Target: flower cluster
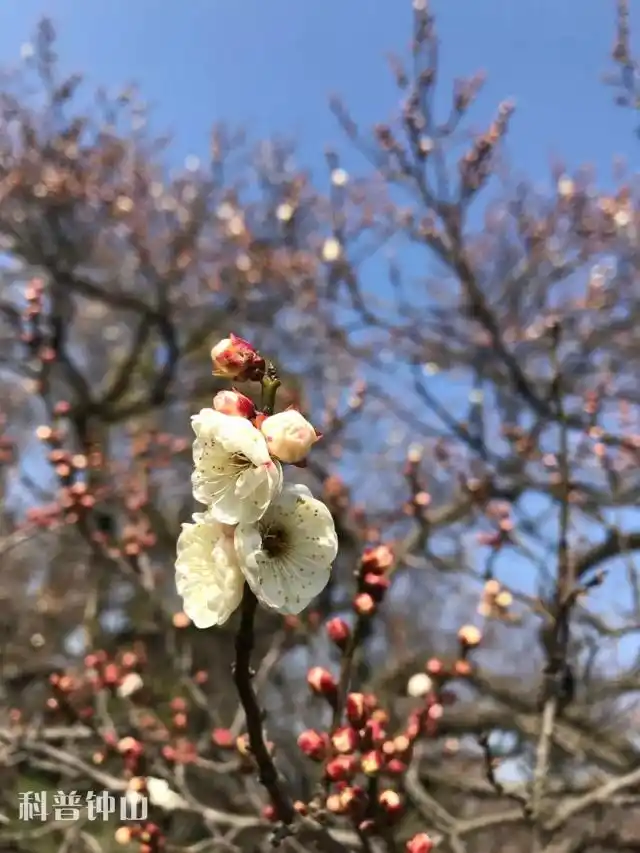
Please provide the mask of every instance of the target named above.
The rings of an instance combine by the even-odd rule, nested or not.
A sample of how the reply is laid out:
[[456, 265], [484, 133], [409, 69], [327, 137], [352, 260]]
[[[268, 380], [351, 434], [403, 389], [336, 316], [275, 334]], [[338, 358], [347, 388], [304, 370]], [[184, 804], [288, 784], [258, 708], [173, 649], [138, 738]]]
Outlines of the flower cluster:
[[[261, 604], [283, 614], [298, 614], [326, 587], [339, 545], [331, 512], [302, 484], [283, 482], [283, 464], [300, 465], [320, 435], [295, 408], [271, 415], [272, 399], [260, 412], [250, 398], [234, 389], [217, 393], [211, 408], [205, 408], [191, 418], [194, 432], [192, 486], [193, 497], [207, 509], [194, 514], [192, 522], [184, 524], [177, 543], [176, 584], [186, 614], [199, 629], [224, 624], [240, 604], [246, 583]], [[239, 381], [260, 381], [264, 392], [274, 395], [279, 381], [268, 373], [265, 361], [248, 342], [232, 335], [212, 348], [213, 374]]]

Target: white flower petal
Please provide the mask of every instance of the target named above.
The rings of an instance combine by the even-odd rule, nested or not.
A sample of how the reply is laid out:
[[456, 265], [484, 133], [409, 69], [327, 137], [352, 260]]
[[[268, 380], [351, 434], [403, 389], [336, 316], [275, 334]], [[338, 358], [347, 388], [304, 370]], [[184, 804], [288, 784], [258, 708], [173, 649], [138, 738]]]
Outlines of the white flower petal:
[[146, 782], [147, 793], [151, 804], [169, 811], [180, 808], [184, 808], [186, 804], [182, 797], [171, 788], [165, 779], [154, 777], [147, 777]]
[[[252, 525], [241, 523], [235, 530], [235, 545], [242, 570], [254, 594], [264, 605], [282, 613], [298, 614], [325, 588], [330, 576], [331, 566], [338, 552], [338, 542], [331, 513], [323, 503], [313, 498], [307, 488], [298, 484], [287, 484], [259, 522]], [[283, 533], [284, 546], [280, 553], [272, 554], [265, 550], [266, 535], [274, 531]]]
[[191, 480], [194, 498], [208, 507], [207, 516], [225, 524], [235, 524], [241, 521], [249, 523], [257, 520], [262, 516], [282, 485], [282, 467], [271, 458], [264, 437], [249, 421], [204, 408], [199, 414], [192, 417], [192, 424], [196, 437], [193, 446], [194, 469]]
[[310, 489], [306, 485], [299, 483], [287, 483], [286, 488], [288, 493], [293, 494], [300, 495], [307, 498], [313, 498], [314, 497]]
[[256, 467], [268, 463], [270, 459], [269, 452], [263, 436], [247, 419], [239, 420], [230, 415], [226, 415], [211, 408], [204, 408], [199, 414], [192, 416], [192, 426], [197, 438], [205, 442], [213, 441], [221, 446], [229, 454], [240, 453], [247, 457]]
[[201, 513], [193, 515], [193, 523], [184, 523], [177, 543], [176, 576], [176, 588], [183, 601], [184, 611], [198, 629], [224, 624], [239, 605], [243, 594], [244, 578], [239, 568], [232, 541], [225, 533], [221, 525]]

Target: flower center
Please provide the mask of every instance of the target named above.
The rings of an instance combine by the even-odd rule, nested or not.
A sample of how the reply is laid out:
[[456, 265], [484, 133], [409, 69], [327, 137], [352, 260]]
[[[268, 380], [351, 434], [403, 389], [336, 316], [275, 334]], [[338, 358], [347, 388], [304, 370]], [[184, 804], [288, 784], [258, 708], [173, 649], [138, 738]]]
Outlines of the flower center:
[[240, 453], [235, 453], [231, 455], [230, 460], [231, 465], [236, 468], [243, 469], [251, 466], [251, 462], [247, 457]]
[[282, 556], [286, 552], [288, 545], [288, 538], [286, 530], [282, 527], [272, 526], [263, 530], [262, 535], [262, 549], [269, 557], [274, 558]]

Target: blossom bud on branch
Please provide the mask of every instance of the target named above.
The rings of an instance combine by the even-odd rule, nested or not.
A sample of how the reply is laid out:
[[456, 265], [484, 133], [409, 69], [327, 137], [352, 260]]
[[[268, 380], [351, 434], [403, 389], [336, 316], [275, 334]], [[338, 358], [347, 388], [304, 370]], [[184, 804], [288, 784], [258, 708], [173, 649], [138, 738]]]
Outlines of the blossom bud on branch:
[[289, 463], [299, 463], [306, 457], [313, 444], [318, 441], [319, 437], [314, 428], [298, 411], [291, 409], [271, 416], [265, 419], [260, 426], [261, 432], [265, 436], [270, 453], [282, 462]]
[[229, 338], [224, 339], [214, 346], [211, 351], [212, 371], [213, 375], [238, 381], [259, 381], [263, 378], [266, 368], [265, 361], [249, 342], [231, 333]]
[[406, 853], [429, 853], [433, 850], [434, 844], [433, 840], [425, 833], [419, 833], [407, 842], [406, 847]]
[[252, 400], [246, 396], [235, 390], [224, 390], [217, 393], [213, 400], [213, 409], [223, 414], [251, 419], [255, 417], [256, 413], [256, 409]]

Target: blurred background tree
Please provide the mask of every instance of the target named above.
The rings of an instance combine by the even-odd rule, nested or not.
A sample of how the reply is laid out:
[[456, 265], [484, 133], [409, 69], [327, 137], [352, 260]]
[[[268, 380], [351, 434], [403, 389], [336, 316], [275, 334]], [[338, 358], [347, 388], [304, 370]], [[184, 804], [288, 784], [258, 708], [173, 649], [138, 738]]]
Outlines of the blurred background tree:
[[[397, 784], [405, 799], [405, 814], [389, 835], [371, 841], [354, 831], [348, 817], [333, 817], [330, 834], [284, 841], [285, 846], [398, 851], [417, 831], [428, 830], [444, 851], [530, 850], [560, 853], [632, 850], [640, 845], [638, 710], [638, 455], [640, 451], [637, 320], [640, 303], [637, 180], [619, 166], [616, 187], [603, 187], [592, 169], [554, 164], [545, 189], [513, 174], [503, 148], [514, 106], [503, 101], [478, 133], [467, 119], [483, 85], [480, 75], [439, 86], [436, 24], [425, 4], [415, 2], [409, 53], [391, 63], [402, 104], [392, 119], [367, 131], [336, 97], [331, 105], [349, 150], [362, 153], [360, 172], [351, 169], [351, 154], [329, 149], [322, 180], [297, 166], [295, 148], [284, 141], [253, 142], [222, 126], [212, 129], [207, 157], [189, 157], [181, 170], [168, 167], [169, 140], [157, 137], [135, 89], [87, 100], [79, 78], [61, 72], [52, 23], [43, 20], [20, 72], [6, 73], [0, 103], [0, 326], [3, 510], [0, 550], [1, 716], [0, 851], [117, 849], [113, 826], [48, 824], [36, 830], [16, 819], [18, 792], [128, 788], [127, 764], [103, 735], [143, 742], [146, 762], [135, 772], [165, 779], [182, 798], [179, 810], [155, 803], [153, 818], [175, 850], [269, 849], [260, 787], [233, 744], [245, 724], [230, 674], [237, 621], [214, 631], [197, 631], [180, 612], [172, 566], [180, 524], [193, 513], [189, 417], [224, 386], [210, 374], [209, 349], [233, 330], [277, 362], [284, 380], [278, 406], [299, 405], [324, 434], [303, 475], [333, 510], [342, 546], [329, 589], [297, 620], [260, 612], [256, 640], [256, 680], [278, 766], [296, 799], [311, 800], [318, 776], [295, 742], [304, 729], [329, 726], [328, 709], [308, 692], [304, 676], [311, 665], [340, 665], [324, 626], [330, 617], [352, 618], [353, 574], [365, 546], [392, 546], [391, 588], [355, 653], [354, 688], [375, 692], [396, 735], [422, 702], [411, 676], [453, 667], [461, 658], [459, 626], [472, 623], [482, 631], [481, 646], [447, 684], [436, 734], [422, 741]], [[614, 53], [616, 98], [636, 108], [638, 74], [630, 46], [626, 4], [619, 3]], [[144, 683], [128, 695], [124, 679], [135, 671]], [[87, 684], [96, 668], [104, 675], [100, 691]]]

